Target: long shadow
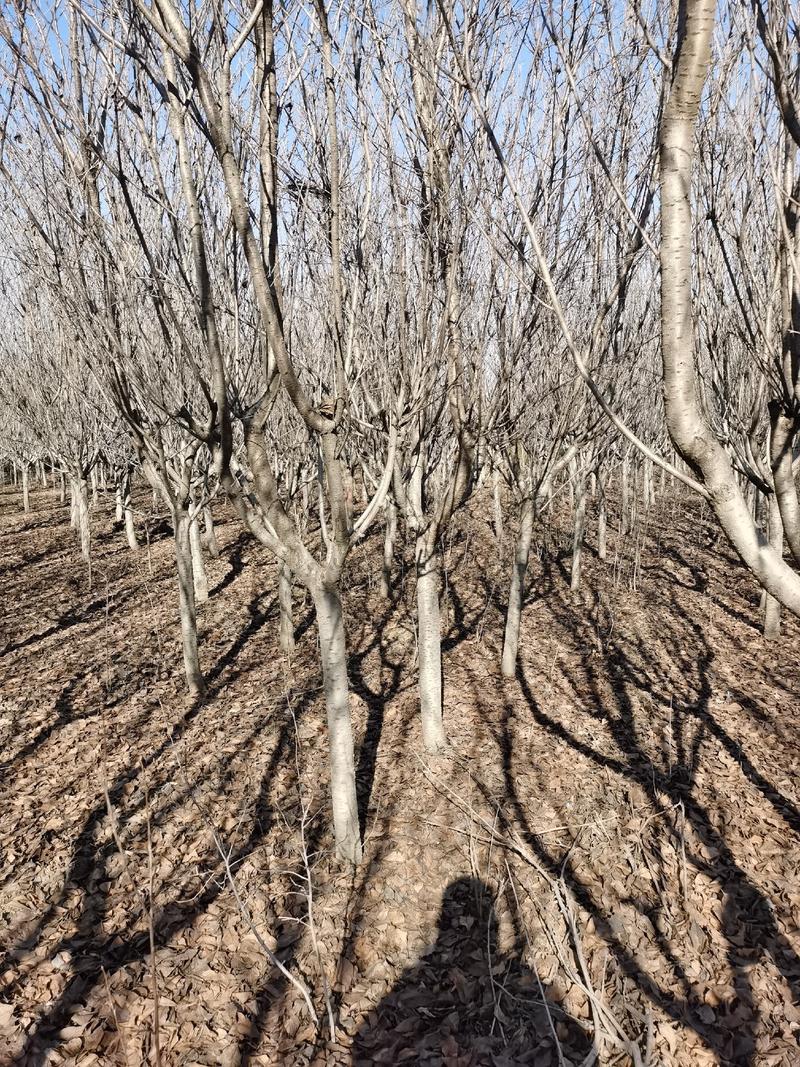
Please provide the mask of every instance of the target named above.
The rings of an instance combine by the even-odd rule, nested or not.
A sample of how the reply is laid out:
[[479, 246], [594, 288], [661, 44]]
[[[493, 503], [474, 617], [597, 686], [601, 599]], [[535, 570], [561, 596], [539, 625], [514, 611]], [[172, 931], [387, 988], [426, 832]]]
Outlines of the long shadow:
[[[168, 750], [181, 740], [205, 707], [218, 695], [224, 684], [221, 680], [226, 670], [232, 666], [250, 638], [264, 625], [275, 602], [265, 611], [259, 610], [260, 596], [255, 595], [249, 604], [251, 618], [249, 622], [224, 654], [206, 675], [206, 680], [209, 685], [206, 693], [195, 699], [186, 710], [170, 728], [168, 735], [154, 750], [140, 760], [139, 766], [132, 767], [118, 776], [113, 787], [109, 792], [109, 802], [115, 806], [124, 795], [124, 791], [139, 778], [143, 770], [154, 766]], [[64, 890], [58, 902], [50, 907], [38, 925], [36, 930], [16, 947], [27, 952], [37, 944], [40, 935], [64, 897]], [[87, 829], [90, 840], [97, 824], [104, 816], [105, 807], [98, 807], [89, 818], [83, 832], [78, 838], [75, 853], [81, 852]]]
[[[206, 676], [206, 681], [209, 686], [209, 696], [213, 697], [219, 691], [215, 684], [225, 671], [232, 667], [245, 647], [254, 635], [258, 633], [273, 613], [278, 601], [273, 596], [266, 609], [262, 610], [260, 606], [266, 594], [255, 594], [248, 603], [249, 620], [226, 651], [217, 661]], [[233, 681], [232, 676], [227, 682]]]
[[[521, 827], [526, 844], [554, 879], [563, 877], [580, 906], [588, 912], [622, 970], [643, 993], [680, 1024], [690, 1026], [723, 1063], [753, 1064], [760, 1013], [750, 974], [754, 955], [769, 956], [796, 997], [800, 992], [800, 959], [777, 925], [774, 905], [738, 862], [706, 806], [697, 797], [697, 775], [703, 762], [703, 749], [712, 740], [736, 762], [742, 773], [794, 832], [800, 834], [800, 811], [758, 770], [742, 746], [719, 722], [711, 710], [712, 689], [709, 670], [714, 655], [703, 634], [709, 620], [689, 618], [686, 604], [673, 598], [656, 636], [607, 640], [602, 657], [592, 656], [594, 640], [587, 618], [579, 618], [546, 555], [538, 581], [529, 580], [552, 615], [554, 631], [567, 631], [566, 643], [581, 665], [570, 685], [576, 695], [584, 680], [590, 685], [590, 695], [579, 697], [580, 711], [594, 726], [578, 735], [541, 707], [523, 665], [518, 668], [517, 683], [530, 717], [546, 732], [596, 764], [640, 786], [676, 850], [683, 846], [668, 818], [670, 810], [679, 806], [699, 848], [688, 847], [687, 860], [720, 887], [726, 903], [720, 919], [735, 995], [729, 1023], [725, 1013], [712, 1013], [712, 1023], [701, 990], [695, 987], [658, 923], [660, 905], [633, 897], [622, 900], [652, 921], [655, 943], [683, 992], [679, 997], [659, 983], [658, 974], [648, 974], [619, 935], [619, 929], [574, 864], [569, 850], [555, 851], [533, 832], [517, 790], [512, 732], [515, 710], [506, 687], [503, 728], [494, 732], [502, 756], [506, 788], [514, 820], [500, 813], [510, 832]], [[630, 690], [649, 696], [674, 715], [674, 747], [669, 766], [660, 766], [649, 753], [637, 726]], [[676, 673], [696, 689], [685, 701], [673, 700], [674, 686], [662, 661], [665, 655]], [[663, 549], [672, 562], [691, 570], [696, 588], [710, 595], [705, 574], [699, 582], [692, 563], [668, 545]], [[585, 738], [597, 736], [598, 725], [609, 733], [617, 752], [609, 755]], [[750, 627], [755, 624], [724, 598], [719, 608]], [[486, 786], [485, 799], [494, 806], [494, 792]], [[480, 684], [475, 686], [476, 700], [482, 705]], [[625, 652], [629, 644], [636, 655]]]
[[[53, 955], [66, 948], [73, 954], [73, 975], [62, 994], [28, 1035], [22, 1059], [34, 1066], [45, 1062], [49, 1050], [58, 1044], [58, 1033], [104, 971], [108, 975], [150, 953], [145, 934], [129, 934], [122, 929], [109, 934], [101, 928], [109, 906], [106, 894], [88, 894], [74, 934], [52, 949]], [[146, 767], [151, 774], [168, 748], [182, 739], [200, 712], [230, 679], [230, 671], [245, 646], [273, 613], [275, 600], [262, 610], [260, 596], [253, 597], [249, 605], [250, 620], [207, 675], [209, 687], [204, 697], [195, 701], [171, 729], [169, 737], [146, 756], [137, 767], [126, 770], [116, 778], [109, 791], [109, 803], [116, 809]], [[113, 841], [99, 847], [94, 838], [106, 815], [106, 804], [98, 804], [88, 816], [74, 844], [73, 857], [58, 899], [50, 905], [33, 932], [10, 949], [7, 959], [20, 958], [36, 946], [54, 914], [74, 887], [106, 883], [109, 876], [107, 865], [114, 848]], [[310, 689], [295, 708], [294, 722], [284, 723], [253, 810], [252, 830], [246, 840], [232, 852], [231, 867], [251, 853], [273, 826], [277, 810], [286, 811], [285, 786], [279, 798], [269, 804], [274, 788], [274, 773], [280, 763], [290, 761], [295, 726], [311, 700]], [[155, 918], [156, 946], [164, 946], [177, 931], [191, 924], [224, 887], [224, 882], [209, 887], [188, 911], [180, 904], [181, 894], [160, 909]], [[282, 974], [270, 971], [260, 988], [250, 1034], [243, 1043], [243, 1056], [257, 1047], [268, 1008], [287, 992]], [[198, 786], [181, 792], [152, 816], [161, 824], [180, 803], [189, 803]], [[278, 944], [303, 919], [301, 904], [297, 905], [297, 914], [282, 918], [276, 930]], [[325, 831], [323, 818], [307, 829], [307, 847], [313, 858]], [[300, 639], [315, 619], [311, 609], [300, 622], [295, 636]], [[128, 803], [123, 828], [145, 804], [143, 797], [135, 804]], [[295, 938], [290, 936], [287, 950], [280, 957], [289, 962], [296, 950]], [[240, 751], [250, 748], [255, 731], [241, 743]], [[66, 702], [58, 719], [67, 719]]]
[[0, 577], [10, 573], [15, 573], [19, 571], [23, 568], [34, 566], [44, 560], [53, 553], [55, 545], [51, 544], [45, 548], [38, 552], [14, 562], [0, 568]]
[[[59, 1034], [76, 1008], [101, 978], [142, 959], [150, 953], [147, 932], [134, 933], [125, 928], [105, 932], [104, 924], [109, 902], [107, 892], [86, 893], [75, 933], [57, 943], [51, 950], [51, 958], [64, 950], [71, 954], [73, 975], [62, 992], [28, 1033], [20, 1061], [36, 1067], [47, 1062], [49, 1051], [59, 1043]], [[268, 765], [263, 775], [259, 795], [253, 809], [251, 829], [244, 841], [231, 850], [230, 863], [234, 870], [261, 842], [270, 831], [278, 812], [285, 809], [285, 789], [274, 797], [275, 772], [282, 763], [289, 763], [293, 745], [294, 721], [285, 720]], [[115, 849], [114, 841], [101, 845], [95, 841], [95, 835], [106, 814], [106, 806], [101, 802], [89, 814], [77, 839], [59, 903], [71, 889], [102, 885], [109, 877], [108, 862]], [[155, 945], [158, 951], [178, 932], [192, 925], [225, 888], [224, 878], [213, 882], [187, 908], [180, 892], [170, 902], [160, 906], [154, 916]], [[120, 805], [125, 787], [139, 776], [145, 766], [152, 766], [170, 742], [166, 742], [149, 755], [139, 768], [120, 774], [109, 791], [111, 805]], [[14, 957], [34, 947], [58, 904], [53, 905], [38, 925], [37, 931], [14, 950]], [[280, 974], [276, 971], [265, 984], [276, 996], [284, 991]], [[294, 722], [301, 720], [310, 700], [305, 697], [295, 708]], [[173, 801], [153, 816], [156, 822], [163, 821], [177, 802]], [[189, 786], [193, 795], [201, 786]], [[129, 810], [126, 814], [126, 824], [132, 816]], [[290, 945], [288, 957], [296, 950]]]
[[30, 646], [87, 621], [90, 617], [106, 606], [105, 598], [95, 600], [85, 607], [79, 606], [71, 609], [60, 616], [57, 621], [45, 630], [31, 635], [23, 639], [9, 643], [0, 651], [0, 655], [5, 655]]
[[56, 701], [55, 707], [56, 717], [44, 726], [18, 751], [10, 758], [0, 763], [0, 774], [6, 775], [17, 763], [22, 761], [34, 752], [50, 738], [55, 731], [62, 727], [91, 717], [97, 713], [97, 709], [86, 709], [82, 714], [76, 714], [73, 704], [73, 698], [76, 687], [88, 676], [84, 673], [74, 678], [64, 686]]
[[490, 889], [481, 879], [462, 877], [449, 884], [443, 895], [436, 942], [419, 961], [405, 971], [355, 1037], [352, 1064], [363, 1067], [377, 1063], [421, 1063], [449, 1061], [462, 1063], [526, 1062], [545, 1067], [583, 1062], [592, 1054], [592, 1042], [583, 1027], [568, 1015], [551, 991], [515, 956], [507, 956], [498, 947], [498, 922]]
[[[638, 785], [648, 797], [655, 813], [666, 814], [663, 796], [674, 805], [681, 804], [693, 832], [707, 855], [689, 851], [686, 858], [721, 887], [728, 901], [722, 924], [738, 1002], [752, 1021], [743, 1034], [739, 1023], [737, 1059], [729, 1059], [733, 1034], [722, 1022], [703, 1022], [703, 1000], [699, 994], [680, 999], [659, 987], [653, 976], [643, 973], [631, 951], [620, 941], [607, 917], [575, 870], [570, 858], [552, 855], [526, 824], [524, 810], [516, 795], [510, 741], [505, 743], [506, 784], [527, 842], [554, 877], [563, 874], [578, 902], [595, 918], [596, 925], [614, 953], [623, 971], [676, 1021], [689, 1025], [724, 1062], [752, 1063], [758, 1012], [748, 972], [750, 962], [742, 959], [743, 932], [752, 927], [757, 939], [747, 942], [751, 948], [767, 952], [796, 996], [800, 989], [800, 959], [778, 929], [771, 903], [736, 861], [729, 846], [714, 825], [706, 808], [693, 796], [703, 737], [713, 719], [708, 707], [710, 688], [702, 657], [698, 664], [702, 687], [696, 709], [688, 710], [677, 732], [691, 718], [701, 726], [685, 744], [682, 740], [676, 747], [676, 766], [666, 773], [652, 761], [639, 740], [627, 687], [639, 684], [630, 674], [628, 662], [619, 651], [608, 659], [611, 685], [617, 698], [618, 715], [606, 714], [606, 724], [622, 758], [608, 756], [577, 736], [543, 710], [535, 698], [523, 668], [518, 671], [519, 686], [533, 719], [543, 728], [600, 767], [606, 768]], [[596, 677], [594, 698], [608, 706], [608, 690]], [[775, 791], [770, 788], [765, 794], [769, 800]]]
[[[356, 773], [356, 783], [360, 830], [363, 839], [365, 832], [386, 708], [402, 691], [403, 662], [390, 660], [385, 647], [384, 636], [387, 627], [398, 608], [398, 599], [393, 599], [385, 603], [383, 613], [376, 621], [370, 616], [368, 632], [372, 635], [365, 645], [362, 635], [359, 650], [351, 652], [348, 659], [348, 674], [353, 692], [363, 700], [367, 707], [367, 720], [363, 737], [359, 750]], [[376, 647], [379, 653], [377, 688], [373, 689], [367, 682], [364, 669], [366, 661]], [[385, 671], [389, 674], [388, 683], [384, 681]]]
[[244, 568], [244, 551], [248, 544], [252, 543], [247, 535], [242, 534], [235, 543], [228, 559], [231, 566], [227, 573], [209, 592], [209, 596], [217, 596], [230, 586], [241, 574]]
[[[701, 593], [709, 593], [709, 577], [704, 568], [688, 559], [685, 553], [673, 545], [661, 545], [661, 551], [669, 560], [690, 573], [694, 584], [683, 582], [674, 570], [668, 570], [661, 564], [651, 564], [647, 566], [647, 573], [655, 577], [660, 576], [671, 585], [676, 585], [691, 591]], [[727, 614], [752, 630], [760, 632], [755, 619], [736, 609], [729, 601], [718, 596], [715, 601]], [[726, 562], [735, 568], [735, 561], [729, 557], [725, 557]]]

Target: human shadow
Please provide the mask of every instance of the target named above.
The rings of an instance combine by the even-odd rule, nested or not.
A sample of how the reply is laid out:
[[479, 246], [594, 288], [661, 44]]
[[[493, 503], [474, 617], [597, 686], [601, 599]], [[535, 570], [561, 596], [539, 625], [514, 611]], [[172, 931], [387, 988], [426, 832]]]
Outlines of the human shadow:
[[492, 892], [480, 878], [462, 877], [449, 884], [443, 895], [436, 940], [419, 961], [405, 971], [358, 1032], [352, 1047], [352, 1062], [356, 1067], [403, 1062], [437, 1065], [458, 1060], [481, 1067], [499, 1062], [543, 1066], [583, 1062], [592, 1050], [592, 1042], [585, 1029], [556, 1002], [552, 992], [518, 957], [504, 953], [498, 946], [498, 924]]

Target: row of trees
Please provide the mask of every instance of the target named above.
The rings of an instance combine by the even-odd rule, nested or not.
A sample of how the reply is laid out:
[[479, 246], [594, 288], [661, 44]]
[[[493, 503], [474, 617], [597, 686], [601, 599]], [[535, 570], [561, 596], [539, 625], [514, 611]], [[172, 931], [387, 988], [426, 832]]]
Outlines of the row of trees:
[[[92, 478], [113, 483], [132, 549], [136, 549], [131, 477], [144, 478], [172, 517], [185, 675], [192, 694], [203, 694], [195, 610], [207, 591], [202, 552], [216, 553], [212, 505], [224, 494], [244, 528], [278, 558], [282, 646], [292, 652], [292, 582], [304, 586], [316, 608], [329, 734], [334, 827], [338, 853], [354, 863], [361, 859], [341, 591], [348, 553], [380, 521], [384, 530], [382, 589], [389, 596], [398, 523], [413, 537], [417, 596], [419, 693], [424, 743], [432, 753], [443, 746], [440, 596], [441, 544], [453, 515], [480, 482], [493, 487], [498, 535], [508, 506], [517, 523], [502, 662], [503, 675], [514, 676], [533, 523], [566, 491], [575, 505], [572, 585], [578, 586], [589, 480], [598, 502], [598, 548], [605, 555], [607, 489], [617, 474], [624, 497], [637, 467], [652, 498], [654, 465], [708, 499], [732, 544], [767, 592], [767, 632], [777, 632], [779, 604], [800, 612], [800, 577], [783, 559], [784, 538], [800, 562], [800, 510], [794, 481], [800, 394], [797, 59], [793, 11], [732, 2], [717, 25], [711, 0], [655, 8], [563, 5], [520, 10], [506, 0], [468, 3], [245, 3], [83, 2], [9, 5], [0, 17], [3, 80], [0, 161], [6, 244], [2, 259], [3, 454], [23, 472], [44, 458], [68, 480], [86, 561], [91, 557], [89, 500]], [[308, 536], [311, 512], [319, 517], [319, 536]]]

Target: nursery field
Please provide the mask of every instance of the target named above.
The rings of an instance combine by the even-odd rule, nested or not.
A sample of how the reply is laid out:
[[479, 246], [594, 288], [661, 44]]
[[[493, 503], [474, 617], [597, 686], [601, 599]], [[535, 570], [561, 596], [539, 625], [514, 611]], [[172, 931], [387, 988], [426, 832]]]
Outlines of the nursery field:
[[197, 609], [205, 697], [184, 695], [171, 537], [163, 522], [149, 521], [149, 544], [132, 554], [103, 496], [96, 508], [92, 589], [58, 494], [37, 488], [27, 516], [8, 487], [0, 498], [2, 590], [0, 705], [0, 1062], [7, 1064], [440, 1064], [449, 1067], [530, 1064], [794, 1064], [800, 1059], [800, 968], [798, 623], [787, 617], [778, 641], [763, 641], [756, 584], [732, 555], [700, 503], [659, 497], [631, 537], [619, 538], [611, 521], [607, 561], [598, 560], [588, 539], [581, 591], [571, 594], [558, 520], [535, 532], [517, 675], [505, 682], [498, 671], [511, 543], [496, 544], [481, 491], [454, 519], [443, 550], [444, 754], [426, 755], [419, 734], [412, 548], [398, 541], [394, 595], [379, 596], [381, 537], [370, 536], [353, 551], [343, 585], [364, 861], [354, 869], [334, 859], [329, 807], [327, 737], [313, 606], [295, 589], [296, 648], [291, 659], [278, 649], [277, 564], [221, 510], [217, 525], [221, 555], [207, 563], [211, 597]]

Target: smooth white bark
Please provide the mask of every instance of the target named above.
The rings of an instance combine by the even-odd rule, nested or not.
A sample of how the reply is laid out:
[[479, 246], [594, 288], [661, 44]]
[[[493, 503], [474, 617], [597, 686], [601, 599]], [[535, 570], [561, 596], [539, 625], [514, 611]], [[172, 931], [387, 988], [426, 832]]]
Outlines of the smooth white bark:
[[295, 648], [293, 610], [292, 585], [292, 574], [288, 564], [282, 561], [279, 563], [278, 584], [278, 594], [280, 615], [279, 634], [279, 640], [282, 651], [288, 655], [292, 654]]
[[435, 753], [443, 749], [445, 742], [442, 712], [442, 678], [439, 568], [438, 551], [428, 537], [418, 539], [416, 556], [417, 578], [418, 648], [419, 685], [423, 742], [426, 752]]
[[507, 609], [501, 665], [502, 675], [507, 678], [515, 677], [518, 653], [522, 609], [525, 595], [525, 580], [529, 559], [535, 514], [535, 508], [533, 500], [529, 498], [523, 502], [512, 570]]
[[573, 532], [573, 543], [571, 563], [570, 589], [575, 592], [580, 586], [585, 529], [586, 509], [586, 485], [585, 478], [582, 474], [577, 477], [575, 488], [575, 508]]
[[324, 689], [327, 712], [334, 833], [337, 856], [354, 864], [360, 863], [362, 858], [355, 775], [353, 735], [349, 699], [345, 635], [340, 597], [336, 591], [319, 588], [312, 591], [316, 612], [320, 641]]
[[204, 683], [200, 667], [199, 659], [193, 571], [190, 538], [190, 524], [188, 515], [184, 512], [173, 514], [174, 532], [174, 545], [177, 568], [179, 599], [179, 610], [184, 668], [188, 688], [191, 695], [198, 696], [204, 691]]
[[189, 522], [189, 537], [192, 563], [195, 603], [205, 603], [208, 599], [208, 583], [203, 556], [200, 530], [198, 516], [194, 516]]
[[718, 520], [735, 550], [768, 592], [796, 614], [800, 615], [800, 576], [789, 567], [756, 527], [728, 456], [706, 420], [698, 392], [695, 358], [692, 295], [692, 209], [690, 199], [696, 121], [710, 58], [710, 47], [716, 10], [715, 0], [688, 0], [682, 9], [672, 87], [662, 120], [660, 134], [661, 248], [661, 323], [665, 410], [668, 429], [675, 447], [694, 472], [700, 476]]

